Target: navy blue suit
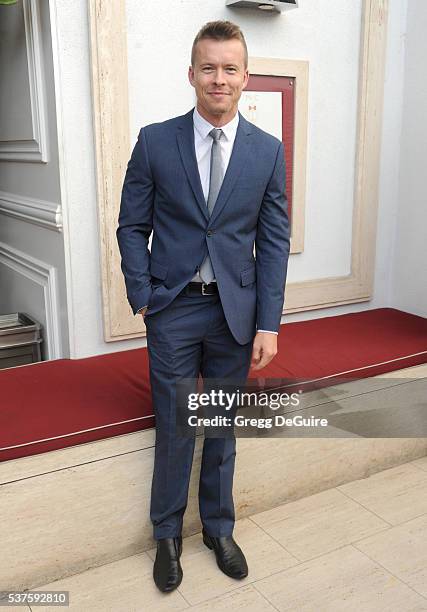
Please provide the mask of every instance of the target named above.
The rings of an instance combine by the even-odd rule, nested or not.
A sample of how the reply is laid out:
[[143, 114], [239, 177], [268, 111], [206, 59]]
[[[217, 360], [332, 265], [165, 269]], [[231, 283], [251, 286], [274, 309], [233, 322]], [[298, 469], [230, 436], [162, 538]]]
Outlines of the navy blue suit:
[[[151, 502], [151, 515], [156, 539], [180, 535], [186, 505], [195, 439], [175, 436], [175, 382], [182, 378], [219, 378], [245, 382], [249, 370], [255, 329], [278, 331], [282, 312], [289, 251], [289, 226], [285, 193], [285, 165], [283, 144], [240, 116], [231, 158], [213, 212], [209, 218], [194, 151], [193, 109], [184, 115], [142, 128], [128, 165], [123, 186], [117, 235], [128, 299], [134, 315], [142, 306], [149, 305], [145, 318], [150, 365], [150, 377], [156, 424], [156, 443]], [[231, 535], [234, 523], [232, 491], [235, 451], [235, 438], [206, 438], [204, 442], [199, 493], [200, 516], [207, 533], [213, 536]], [[191, 280], [208, 252], [210, 256], [219, 293], [212, 296], [184, 296], [182, 290]], [[151, 253], [147, 242], [152, 231]]]

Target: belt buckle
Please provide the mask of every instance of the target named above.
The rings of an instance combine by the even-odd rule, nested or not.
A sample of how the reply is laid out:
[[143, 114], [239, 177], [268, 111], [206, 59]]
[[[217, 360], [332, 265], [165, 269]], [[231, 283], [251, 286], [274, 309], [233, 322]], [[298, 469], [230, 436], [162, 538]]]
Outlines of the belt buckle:
[[201, 289], [202, 296], [203, 295], [210, 295], [209, 293], [205, 293], [205, 288], [207, 285], [206, 283], [202, 282]]

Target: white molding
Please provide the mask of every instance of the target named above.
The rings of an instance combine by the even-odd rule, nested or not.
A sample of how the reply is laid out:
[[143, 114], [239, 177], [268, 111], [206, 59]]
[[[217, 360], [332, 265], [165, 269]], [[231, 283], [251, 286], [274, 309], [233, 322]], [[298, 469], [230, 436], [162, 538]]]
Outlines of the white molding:
[[36, 162], [47, 163], [49, 159], [46, 100], [41, 33], [41, 26], [38, 0], [22, 0], [25, 28], [28, 69], [33, 134], [32, 138], [23, 140], [0, 141], [0, 161]]
[[46, 349], [46, 360], [57, 359], [63, 357], [62, 348], [60, 322], [60, 303], [56, 267], [33, 257], [0, 241], [0, 263], [11, 269], [37, 284], [42, 288], [44, 300], [46, 317], [45, 337], [44, 337]]
[[52, 49], [54, 99], [55, 107], [58, 151], [60, 199], [61, 204], [65, 263], [66, 285], [66, 314], [68, 321], [68, 338], [70, 358], [78, 357], [74, 299], [74, 277], [72, 245], [70, 233], [70, 204], [69, 191], [71, 192], [71, 181], [69, 177], [66, 150], [66, 132], [67, 118], [64, 113], [64, 96], [62, 92], [62, 84], [63, 76], [60, 59], [62, 51], [61, 42], [61, 36], [57, 13], [57, 3], [49, 1], [49, 14], [51, 31]]
[[56, 203], [44, 200], [28, 197], [7, 192], [0, 191], [0, 213], [13, 217], [19, 220], [29, 222], [51, 230], [62, 231], [62, 213], [61, 206]]

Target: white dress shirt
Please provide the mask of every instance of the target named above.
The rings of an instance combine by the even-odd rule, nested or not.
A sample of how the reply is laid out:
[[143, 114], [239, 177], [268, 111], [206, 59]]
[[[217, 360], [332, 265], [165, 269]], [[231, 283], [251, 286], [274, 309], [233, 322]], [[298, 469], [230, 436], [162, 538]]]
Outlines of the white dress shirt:
[[[213, 143], [213, 139], [209, 135], [210, 131], [216, 127], [211, 124], [200, 115], [196, 107], [193, 114], [194, 132], [195, 149], [201, 183], [206, 202], [207, 201], [209, 192], [210, 165], [211, 151]], [[238, 112], [230, 122], [222, 126], [223, 135], [218, 142], [220, 148], [223, 174], [224, 176], [228, 166], [233, 148], [239, 120]]]
[[[209, 192], [210, 168], [211, 151], [213, 143], [213, 139], [209, 135], [210, 131], [216, 127], [203, 118], [195, 107], [193, 114], [194, 137], [196, 158], [203, 192], [206, 201], [207, 201]], [[218, 142], [220, 147], [223, 175], [224, 177], [229, 163], [233, 148], [239, 121], [239, 115], [237, 111], [232, 120], [221, 127], [223, 135]], [[256, 330], [262, 332], [278, 334], [278, 332], [267, 330]]]

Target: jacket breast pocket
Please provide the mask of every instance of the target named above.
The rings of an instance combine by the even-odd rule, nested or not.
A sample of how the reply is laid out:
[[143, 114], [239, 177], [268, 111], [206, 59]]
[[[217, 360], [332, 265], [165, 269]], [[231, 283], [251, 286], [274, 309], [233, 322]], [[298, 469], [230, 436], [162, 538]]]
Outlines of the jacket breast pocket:
[[151, 258], [150, 261], [150, 272], [151, 276], [163, 281], [166, 279], [168, 272], [168, 266], [166, 266]]
[[255, 282], [256, 278], [256, 267], [257, 266], [253, 265], [252, 266], [241, 271], [241, 286], [245, 286]]

